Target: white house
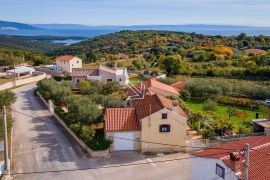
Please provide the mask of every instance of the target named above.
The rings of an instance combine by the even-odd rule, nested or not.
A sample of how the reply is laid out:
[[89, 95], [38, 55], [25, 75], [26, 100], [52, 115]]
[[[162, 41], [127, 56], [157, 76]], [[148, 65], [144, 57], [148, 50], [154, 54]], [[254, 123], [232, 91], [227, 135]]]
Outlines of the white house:
[[100, 66], [97, 68], [74, 68], [72, 74], [72, 81], [73, 87], [76, 87], [77, 83], [81, 81], [82, 80], [96, 80], [104, 82], [108, 82], [112, 81], [117, 82], [121, 85], [127, 85], [129, 81], [128, 75], [127, 68], [117, 68], [119, 67], [109, 68], [104, 66]]
[[64, 56], [60, 56], [56, 58], [56, 70], [64, 72], [72, 73], [72, 69], [75, 68], [82, 68], [82, 59], [79, 58], [75, 56], [65, 55]]
[[250, 180], [258, 180], [269, 179], [270, 175], [270, 157], [268, 153], [270, 153], [270, 136], [258, 136], [246, 138], [233, 142], [210, 148], [210, 149], [203, 150], [192, 153], [191, 158], [191, 180], [210, 180], [214, 179], [235, 180], [244, 180], [244, 161], [245, 163], [244, 149], [246, 144], [250, 145], [249, 155], [248, 176]]

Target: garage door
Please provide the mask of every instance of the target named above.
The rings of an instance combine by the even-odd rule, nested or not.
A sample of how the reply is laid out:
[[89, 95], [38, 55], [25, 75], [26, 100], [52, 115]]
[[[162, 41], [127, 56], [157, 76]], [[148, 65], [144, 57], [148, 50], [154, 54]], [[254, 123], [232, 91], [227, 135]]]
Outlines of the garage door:
[[[135, 141], [125, 140], [124, 139], [128, 139], [136, 140], [135, 139], [134, 133], [130, 132], [122, 132], [120, 133], [114, 133], [114, 142], [113, 140], [114, 146], [114, 151], [119, 151], [130, 150], [134, 150], [134, 147]], [[121, 139], [119, 138], [125, 138], [123, 139]]]

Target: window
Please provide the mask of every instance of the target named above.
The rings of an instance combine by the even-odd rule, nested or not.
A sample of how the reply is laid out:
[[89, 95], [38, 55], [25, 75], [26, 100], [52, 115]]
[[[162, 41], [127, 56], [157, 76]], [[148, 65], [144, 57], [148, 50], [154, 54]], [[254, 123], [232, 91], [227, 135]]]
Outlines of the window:
[[170, 132], [170, 125], [166, 124], [162, 124], [164, 125], [160, 125], [160, 132]]
[[225, 168], [218, 164], [216, 164], [216, 173], [219, 177], [224, 178], [225, 178]]
[[79, 61], [76, 62], [79, 64]]
[[162, 119], [167, 119], [167, 113], [162, 113]]
[[107, 83], [108, 82], [112, 81], [112, 79], [107, 79]]
[[120, 81], [122, 81], [121, 77], [119, 80]]

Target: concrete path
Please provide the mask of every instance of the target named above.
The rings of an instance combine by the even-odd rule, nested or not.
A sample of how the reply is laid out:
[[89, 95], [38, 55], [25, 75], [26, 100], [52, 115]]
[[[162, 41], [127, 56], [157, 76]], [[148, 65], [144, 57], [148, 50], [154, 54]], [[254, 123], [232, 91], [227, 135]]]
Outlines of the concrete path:
[[[64, 180], [119, 179], [168, 179], [189, 179], [189, 160], [177, 161], [173, 161], [162, 163], [151, 163], [160, 159], [165, 160], [169, 158], [177, 158], [186, 157], [186, 154], [181, 154], [152, 158], [147, 158], [135, 152], [122, 152], [114, 153], [110, 159], [92, 159], [88, 157], [81, 150], [61, 128], [57, 123], [50, 113], [42, 103], [39, 98], [34, 96], [33, 92], [36, 84], [29, 84], [12, 91], [17, 94], [17, 100], [13, 107], [16, 111], [33, 116], [34, 118], [14, 112], [14, 118], [15, 118], [13, 134], [13, 174], [15, 179], [36, 180]], [[79, 170], [77, 169], [97, 168], [103, 166], [116, 165], [130, 163], [139, 163], [142, 162], [147, 162], [150, 164], [134, 166], [115, 167], [98, 169]]]

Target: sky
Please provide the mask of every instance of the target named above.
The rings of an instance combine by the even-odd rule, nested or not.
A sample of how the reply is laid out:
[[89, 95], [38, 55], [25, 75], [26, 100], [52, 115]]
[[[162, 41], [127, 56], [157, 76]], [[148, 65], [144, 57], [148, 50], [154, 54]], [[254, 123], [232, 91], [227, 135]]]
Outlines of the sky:
[[160, 25], [199, 24], [238, 25], [250, 25], [255, 26], [270, 27], [270, 0], [0, 0], [0, 20], [14, 21], [33, 24], [56, 23], [66, 23], [92, 25]]

